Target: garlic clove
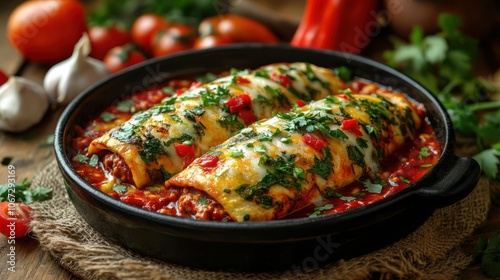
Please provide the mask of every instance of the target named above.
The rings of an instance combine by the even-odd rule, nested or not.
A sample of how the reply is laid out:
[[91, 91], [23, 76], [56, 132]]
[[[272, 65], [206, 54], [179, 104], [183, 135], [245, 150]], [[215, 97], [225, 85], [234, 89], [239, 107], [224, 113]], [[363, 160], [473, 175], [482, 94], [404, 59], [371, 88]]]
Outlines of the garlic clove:
[[91, 49], [90, 40], [85, 32], [82, 37], [75, 46], [73, 53], [71, 57], [53, 66], [47, 73], [44, 79], [44, 86], [52, 102], [64, 105], [67, 104], [88, 87], [109, 75], [109, 72], [102, 61], [88, 57]]
[[12, 132], [20, 132], [25, 130], [39, 122], [43, 117], [49, 106], [49, 102], [47, 98], [47, 94], [42, 86], [32, 81], [25, 78], [12, 76], [5, 84], [0, 87], [0, 130]]

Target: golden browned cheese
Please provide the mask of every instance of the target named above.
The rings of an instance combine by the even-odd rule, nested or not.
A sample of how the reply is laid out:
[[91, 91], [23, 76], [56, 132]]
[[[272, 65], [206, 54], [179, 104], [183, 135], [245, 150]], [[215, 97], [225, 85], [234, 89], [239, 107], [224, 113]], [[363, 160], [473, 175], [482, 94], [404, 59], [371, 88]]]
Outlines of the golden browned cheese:
[[[211, 150], [184, 170], [166, 182], [167, 187], [195, 188], [204, 192], [219, 203], [234, 221], [260, 221], [277, 219], [322, 199], [330, 193], [350, 184], [364, 175], [376, 177], [380, 167], [380, 161], [408, 141], [412, 141], [416, 131], [421, 125], [421, 119], [416, 110], [417, 105], [413, 104], [402, 94], [378, 90], [372, 94], [352, 94], [333, 96], [320, 100], [288, 113], [283, 113], [264, 121], [255, 123], [227, 141]], [[216, 167], [203, 167], [203, 157], [216, 156], [218, 160]]]
[[164, 180], [181, 171], [186, 163], [187, 158], [176, 150], [175, 144], [183, 144], [194, 148], [193, 159], [202, 155], [212, 147], [222, 143], [248, 124], [239, 112], [231, 112], [227, 103], [232, 98], [245, 95], [252, 99], [248, 109], [256, 120], [267, 118], [278, 112], [288, 111], [299, 100], [306, 101], [317, 100], [335, 93], [345, 85], [331, 70], [304, 63], [279, 63], [262, 67], [254, 71], [243, 71], [221, 78], [197, 88], [187, 91], [178, 97], [168, 99], [163, 103], [133, 116], [130, 120], [92, 141], [88, 150], [89, 155], [110, 152], [119, 155], [130, 169], [134, 183], [139, 189], [154, 184], [151, 174], [163, 174]]

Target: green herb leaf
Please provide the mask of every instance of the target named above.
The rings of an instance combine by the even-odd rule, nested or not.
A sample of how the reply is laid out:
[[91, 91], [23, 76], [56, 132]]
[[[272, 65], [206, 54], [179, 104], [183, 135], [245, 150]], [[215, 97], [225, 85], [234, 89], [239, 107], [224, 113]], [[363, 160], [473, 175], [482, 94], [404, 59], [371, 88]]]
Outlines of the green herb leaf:
[[118, 111], [127, 113], [132, 112], [133, 105], [133, 101], [131, 100], [124, 100], [119, 102], [116, 107]]
[[52, 198], [52, 193], [53, 195], [52, 189], [44, 186], [41, 186], [31, 189], [31, 197], [33, 201], [37, 201], [38, 202], [47, 200]]
[[121, 195], [125, 193], [127, 191], [127, 187], [124, 185], [119, 184], [115, 184], [112, 189], [116, 192]]
[[116, 114], [115, 114], [108, 112], [103, 112], [100, 116], [103, 121], [105, 122], [109, 122], [117, 118]]
[[481, 260], [481, 269], [487, 276], [492, 277], [500, 277], [500, 231], [497, 231], [491, 239], [487, 241], [484, 237], [479, 238], [473, 250], [473, 256], [476, 261]]
[[320, 206], [315, 208], [313, 213], [308, 216], [311, 217], [315, 217], [320, 215], [322, 211], [329, 210], [334, 208], [334, 205], [332, 204], [326, 204], [322, 206]]
[[379, 194], [382, 192], [382, 188], [383, 188], [382, 184], [377, 183], [373, 183], [368, 179], [363, 182], [363, 187], [364, 185], [365, 190], [371, 193], [374, 193]]
[[499, 172], [499, 168], [498, 167], [500, 163], [500, 151], [495, 149], [488, 149], [479, 153], [472, 157], [479, 163], [479, 164], [482, 170], [485, 174], [487, 176], [494, 179], [497, 178]]

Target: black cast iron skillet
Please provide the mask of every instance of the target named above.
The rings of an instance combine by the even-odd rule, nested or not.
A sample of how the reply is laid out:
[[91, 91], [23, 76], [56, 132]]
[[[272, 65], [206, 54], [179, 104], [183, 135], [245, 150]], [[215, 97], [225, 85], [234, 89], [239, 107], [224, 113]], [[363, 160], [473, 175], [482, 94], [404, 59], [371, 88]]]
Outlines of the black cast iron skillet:
[[[257, 45], [236, 45], [200, 51], [191, 51], [165, 58], [153, 59], [112, 76], [90, 87], [70, 104], [63, 113], [56, 128], [55, 147], [57, 160], [65, 181], [68, 194], [81, 216], [102, 235], [134, 251], [159, 259], [184, 265], [217, 270], [246, 271], [279, 270], [291, 273], [313, 269], [341, 258], [349, 258], [380, 247], [401, 238], [421, 225], [437, 208], [446, 206], [458, 201], [472, 191], [481, 173], [478, 164], [469, 158], [458, 158], [454, 153], [454, 134], [449, 117], [439, 102], [424, 88], [409, 78], [391, 68], [362, 57], [336, 52], [294, 48], [286, 46]], [[297, 62], [301, 61], [331, 68], [345, 66], [349, 67], [357, 77], [368, 79], [403, 92], [424, 105], [441, 144], [442, 154], [436, 165], [422, 178], [404, 190], [381, 201], [341, 213], [316, 217], [264, 222], [229, 223], [202, 221], [173, 217], [143, 210], [116, 200], [97, 190], [75, 173], [68, 156], [75, 125], [80, 124], [99, 113], [114, 101], [156, 85], [167, 79], [188, 75], [232, 69], [254, 68], [276, 62]]]

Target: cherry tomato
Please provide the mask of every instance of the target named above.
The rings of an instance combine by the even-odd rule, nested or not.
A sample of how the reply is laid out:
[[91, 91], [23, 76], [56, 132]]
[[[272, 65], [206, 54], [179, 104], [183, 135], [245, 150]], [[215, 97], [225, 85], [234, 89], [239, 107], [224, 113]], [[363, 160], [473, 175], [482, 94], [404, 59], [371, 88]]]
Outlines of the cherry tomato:
[[87, 29], [85, 10], [79, 2], [74, 0], [55, 0], [53, 1], [26, 1], [17, 7], [9, 17], [7, 27], [7, 35], [12, 46], [27, 59], [35, 62], [46, 63], [55, 63], [63, 60], [69, 57], [72, 53], [74, 46]]
[[153, 49], [151, 43], [153, 35], [160, 30], [167, 28], [168, 24], [166, 20], [160, 16], [155, 14], [145, 14], [138, 17], [134, 22], [131, 29], [131, 35], [134, 41], [140, 45], [143, 49], [149, 53], [152, 53]]
[[208, 36], [197, 38], [194, 44], [194, 48], [197, 49], [201, 49], [214, 47], [234, 43], [228, 38], [223, 36], [217, 35], [208, 35]]
[[32, 209], [27, 205], [23, 203], [18, 202], [10, 203], [5, 201], [0, 203], [0, 233], [8, 237], [13, 236], [16, 238], [26, 236], [30, 229], [29, 225], [31, 221], [31, 213]]
[[222, 17], [218, 16], [212, 16], [214, 17], [209, 17], [202, 20], [198, 26], [198, 32], [201, 37], [207, 37], [205, 36], [215, 35], [218, 33], [217, 30], [218, 23], [222, 20]]
[[4, 83], [8, 81], [9, 77], [2, 71], [0, 69], [0, 86], [4, 84]]
[[115, 26], [111, 27], [97, 26], [90, 28], [88, 35], [90, 40], [92, 49], [90, 55], [96, 59], [103, 60], [107, 53], [113, 48], [118, 46], [122, 46], [132, 42], [132, 39], [128, 33], [120, 28]]
[[187, 25], [176, 24], [166, 29], [159, 30], [152, 38], [153, 54], [156, 58], [157, 57], [163, 56], [175, 53], [181, 51], [191, 49], [193, 46], [195, 38], [195, 33], [193, 28]]
[[[277, 38], [268, 27], [254, 20], [239, 15], [227, 14], [229, 15], [217, 16], [208, 18], [202, 21], [199, 26], [199, 30], [201, 35], [211, 34], [215, 34], [226, 37], [235, 42], [252, 42], [275, 43], [279, 42]], [[213, 26], [214, 32], [210, 33], [211, 26]]]
[[111, 73], [114, 73], [133, 65], [142, 62], [146, 60], [146, 58], [143, 54], [136, 50], [132, 44], [127, 44], [129, 45], [115, 47], [108, 52], [103, 61], [106, 66]]

